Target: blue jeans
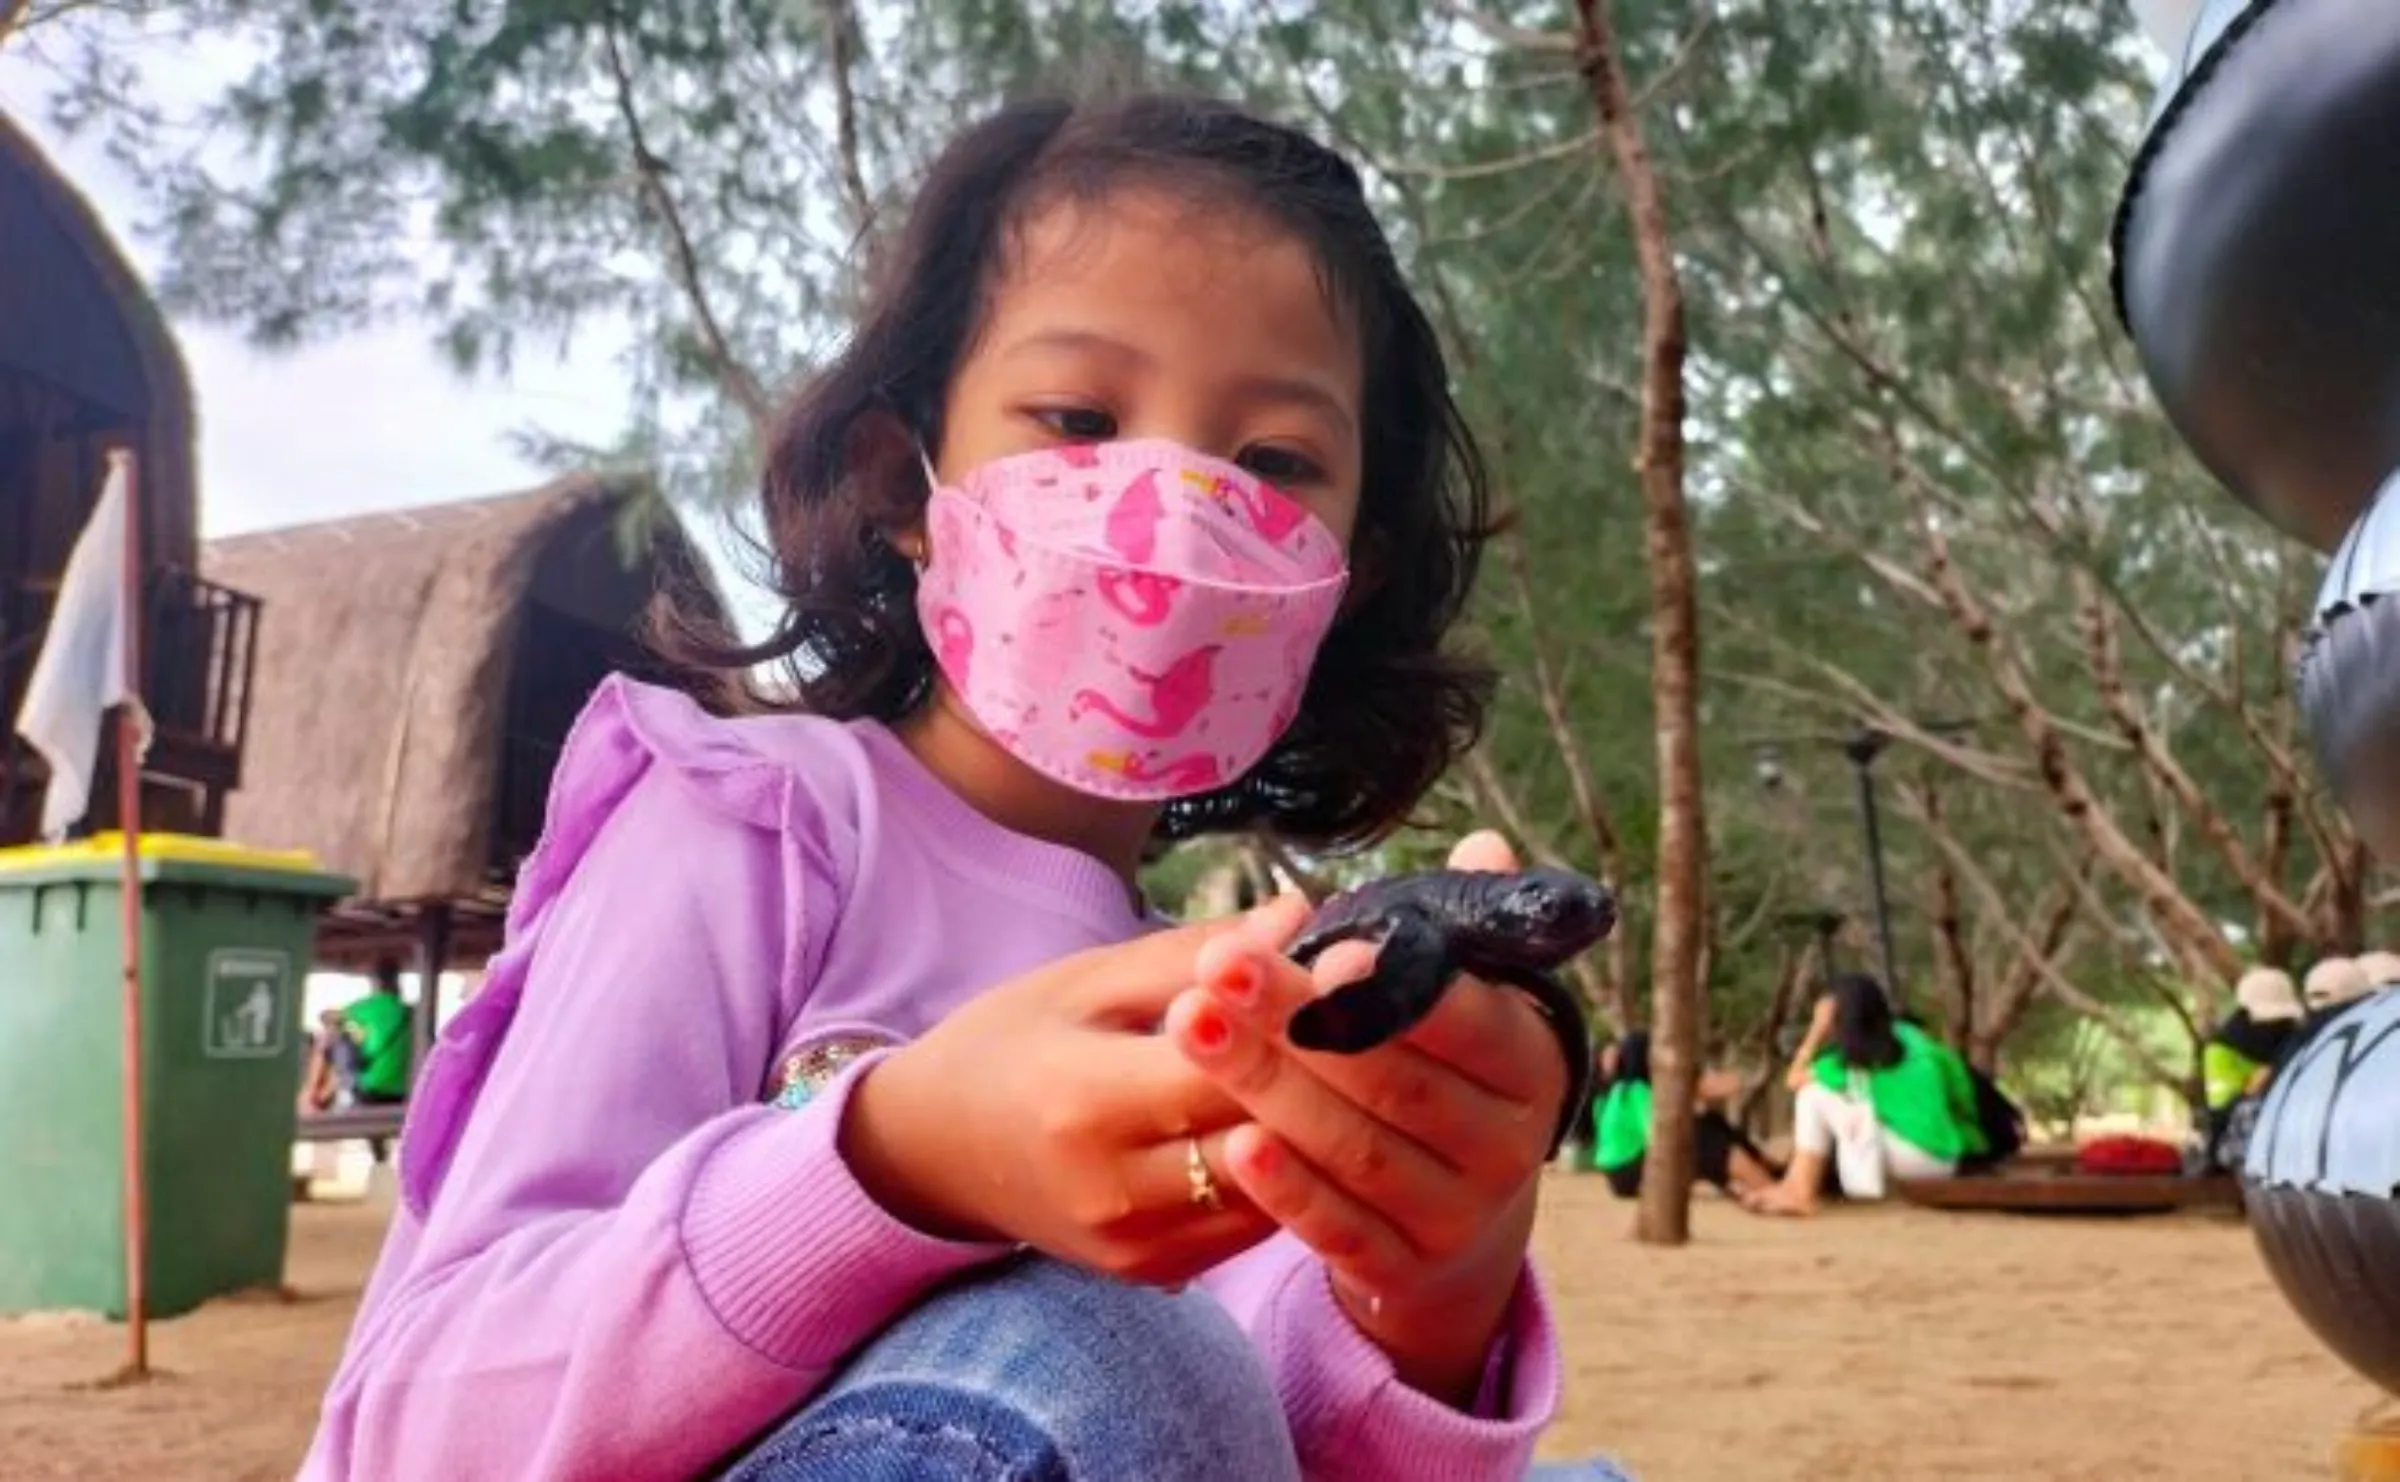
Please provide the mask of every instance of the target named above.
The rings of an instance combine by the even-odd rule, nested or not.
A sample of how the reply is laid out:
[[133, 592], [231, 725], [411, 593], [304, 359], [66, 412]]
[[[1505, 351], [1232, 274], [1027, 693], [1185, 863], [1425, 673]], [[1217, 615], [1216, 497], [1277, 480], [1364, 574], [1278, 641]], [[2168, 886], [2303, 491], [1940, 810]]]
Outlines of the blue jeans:
[[[724, 1482], [1282, 1482], [1298, 1482], [1298, 1466], [1277, 1395], [1248, 1338], [1212, 1299], [1196, 1289], [1178, 1295], [1122, 1284], [1048, 1261], [1027, 1260], [988, 1279], [939, 1292], [876, 1338], [810, 1402], [729, 1468]], [[1621, 1473], [1603, 1463], [1536, 1466], [1528, 1482], [1625, 1482]]]

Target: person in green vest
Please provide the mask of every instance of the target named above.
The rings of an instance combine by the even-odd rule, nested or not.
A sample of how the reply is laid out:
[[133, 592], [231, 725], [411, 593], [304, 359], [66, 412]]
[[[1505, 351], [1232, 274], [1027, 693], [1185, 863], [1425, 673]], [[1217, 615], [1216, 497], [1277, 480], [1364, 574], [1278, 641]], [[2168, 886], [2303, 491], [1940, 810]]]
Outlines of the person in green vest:
[[1886, 1175], [1897, 1180], [1951, 1177], [1961, 1160], [1985, 1149], [1973, 1084], [1963, 1058], [1916, 1025], [1898, 1020], [1881, 983], [1862, 973], [1835, 974], [1819, 999], [1786, 1078], [1794, 1093], [1794, 1154], [1781, 1181], [1743, 1201], [1753, 1212], [1804, 1217], [1816, 1212], [1832, 1160], [1837, 1132], [1860, 1116], [1872, 1116]]
[[2304, 1030], [2305, 1016], [2301, 994], [2286, 971], [2262, 965], [2245, 971], [2235, 985], [2236, 1008], [2211, 1033], [2202, 1050], [2202, 1085], [2204, 1100], [2202, 1165], [2208, 1170], [2236, 1172], [2247, 1140], [2237, 1125], [2246, 1102], [2254, 1110], [2273, 1074]]
[[[1648, 1062], [1649, 1039], [1646, 1031], [1630, 1031], [1602, 1051], [1599, 1065], [1602, 1089], [1594, 1101], [1592, 1163], [1620, 1199], [1637, 1197], [1645, 1167], [1654, 1103]], [[1716, 1107], [1738, 1090], [1738, 1078], [1728, 1072], [1703, 1070], [1694, 1114], [1695, 1176], [1734, 1197], [1773, 1185], [1780, 1172], [1757, 1146]]]
[[399, 963], [389, 958], [376, 963], [374, 990], [342, 1010], [342, 1034], [352, 1048], [344, 1076], [351, 1101], [356, 1104], [397, 1104], [406, 1100], [413, 1070], [413, 1011], [401, 996]]

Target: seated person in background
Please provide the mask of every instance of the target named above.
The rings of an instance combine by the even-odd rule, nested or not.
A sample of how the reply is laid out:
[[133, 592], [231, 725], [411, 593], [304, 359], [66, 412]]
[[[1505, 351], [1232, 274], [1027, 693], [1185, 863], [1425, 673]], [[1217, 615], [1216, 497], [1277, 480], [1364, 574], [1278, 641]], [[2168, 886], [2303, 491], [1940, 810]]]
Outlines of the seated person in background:
[[351, 1084], [352, 1099], [361, 1104], [395, 1104], [406, 1100], [413, 1069], [413, 1013], [401, 995], [399, 962], [386, 958], [376, 963], [374, 991], [343, 1009], [344, 1028], [358, 1051], [358, 1065]]
[[[1814, 1213], [1822, 1196], [1838, 1126], [1864, 1111], [1874, 1116], [1885, 1168], [1893, 1178], [1920, 1179], [1952, 1176], [1961, 1160], [1984, 1149], [1973, 1083], [1962, 1058], [1914, 1024], [1897, 1021], [1881, 983], [1861, 973], [1836, 974], [1820, 997], [1786, 1078], [1795, 1095], [1794, 1155], [1781, 1181], [1743, 1199], [1755, 1213], [1804, 1216]], [[1853, 1083], [1864, 1093], [1864, 1107], [1852, 1103]]]
[[2301, 999], [2288, 974], [2272, 967], [2255, 967], [2244, 973], [2236, 983], [2237, 1008], [2216, 1027], [2202, 1048], [2204, 1107], [2201, 1166], [2209, 1170], [2230, 1170], [2239, 1164], [2241, 1139], [2228, 1137], [2239, 1105], [2260, 1095], [2295, 1038], [2302, 1019]]
[[326, 1009], [319, 1016], [319, 1030], [308, 1040], [300, 1105], [301, 1115], [327, 1111], [351, 1104], [351, 1089], [355, 1081], [359, 1062], [358, 1046], [346, 1032], [342, 1010]]
[[340, 1010], [328, 1010], [321, 1018], [322, 1029], [312, 1046], [301, 1098], [303, 1114], [344, 1106], [400, 1104], [406, 1100], [413, 1069], [413, 1012], [401, 995], [399, 962], [389, 958], [377, 961], [374, 974], [375, 986], [367, 995]]
[[2305, 1024], [2311, 1030], [2339, 1013], [2350, 1004], [2374, 991], [2375, 986], [2356, 959], [2330, 955], [2311, 966], [2302, 980], [2301, 992], [2306, 1008]]
[[[1593, 1160], [1619, 1198], [1633, 1198], [1639, 1194], [1651, 1127], [1653, 1103], [1646, 1031], [1631, 1031], [1603, 1050], [1598, 1062], [1601, 1091], [1595, 1098]], [[1716, 1106], [1738, 1092], [1738, 1078], [1733, 1073], [1702, 1069], [1694, 1112], [1694, 1167], [1697, 1178], [1735, 1197], [1771, 1186], [1780, 1173], [1765, 1156]]]
[[2373, 992], [2394, 984], [2400, 984], [2400, 953], [2381, 950], [2374, 950], [2362, 954], [2354, 960], [2368, 986], [2368, 991]]

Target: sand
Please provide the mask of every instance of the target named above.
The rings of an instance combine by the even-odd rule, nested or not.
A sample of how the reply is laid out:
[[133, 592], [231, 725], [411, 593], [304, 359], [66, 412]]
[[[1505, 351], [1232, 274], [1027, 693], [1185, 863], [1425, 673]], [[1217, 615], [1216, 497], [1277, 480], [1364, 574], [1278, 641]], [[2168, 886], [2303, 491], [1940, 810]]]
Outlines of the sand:
[[[1540, 1243], [1565, 1329], [1570, 1399], [1544, 1453], [1612, 1452], [1647, 1482], [1956, 1478], [2272, 1482], [2327, 1476], [2329, 1446], [2377, 1397], [2320, 1349], [2276, 1296], [2238, 1221], [2200, 1214], [2103, 1222], [1941, 1215], [1905, 1209], [1847, 1210], [1812, 1223], [1764, 1222], [1704, 1200], [1691, 1247], [1658, 1251], [1629, 1242], [1630, 1214], [1595, 1178], [1554, 1176]], [[0, 1479], [246, 1482], [290, 1477], [380, 1233], [376, 1206], [320, 1203], [296, 1210], [290, 1300], [231, 1300], [154, 1328], [155, 1358], [168, 1376], [144, 1387], [109, 1391], [75, 1387], [110, 1372], [124, 1352], [122, 1331], [90, 1320], [42, 1316], [0, 1321]]]

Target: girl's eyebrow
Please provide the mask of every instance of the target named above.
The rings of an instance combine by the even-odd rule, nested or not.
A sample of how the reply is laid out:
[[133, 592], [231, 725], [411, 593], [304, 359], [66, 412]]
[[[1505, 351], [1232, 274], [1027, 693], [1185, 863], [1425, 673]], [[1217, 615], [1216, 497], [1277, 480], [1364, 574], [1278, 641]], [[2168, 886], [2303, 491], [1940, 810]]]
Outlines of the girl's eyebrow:
[[1240, 389], [1247, 398], [1255, 401], [1286, 404], [1315, 411], [1329, 418], [1346, 433], [1355, 432], [1355, 419], [1345, 398], [1329, 386], [1316, 379], [1303, 376], [1254, 376], [1242, 378]]
[[1073, 328], [1054, 328], [1037, 331], [1011, 342], [1002, 353], [1003, 358], [1015, 358], [1045, 353], [1076, 352], [1096, 353], [1145, 366], [1153, 364], [1153, 358], [1139, 347], [1100, 332]]
[[[1327, 416], [1346, 432], [1355, 431], [1355, 417], [1346, 398], [1316, 377], [1263, 375], [1244, 377], [1239, 384], [1240, 394], [1253, 401], [1299, 406]], [[1011, 342], [999, 353], [1005, 359], [1074, 352], [1099, 354], [1144, 369], [1155, 366], [1155, 358], [1139, 347], [1102, 332], [1064, 327], [1036, 331]]]

